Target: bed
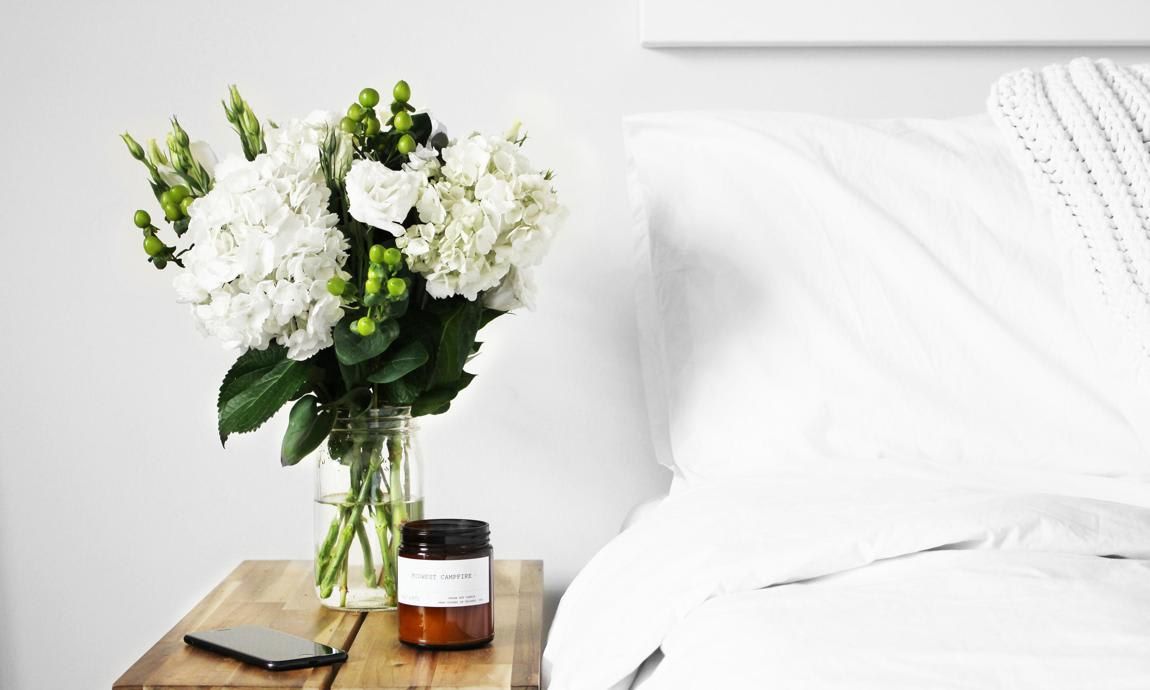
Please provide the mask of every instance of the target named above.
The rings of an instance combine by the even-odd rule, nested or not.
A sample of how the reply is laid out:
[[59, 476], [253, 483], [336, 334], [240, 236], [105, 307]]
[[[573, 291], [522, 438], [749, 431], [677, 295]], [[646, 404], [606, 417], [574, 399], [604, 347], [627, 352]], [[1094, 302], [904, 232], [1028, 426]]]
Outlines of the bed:
[[[988, 114], [952, 120], [844, 121], [808, 115], [714, 112], [637, 115], [625, 123], [637, 261], [644, 270], [636, 285], [647, 401], [657, 458], [675, 473], [670, 495], [645, 509], [584, 568], [562, 599], [543, 660], [552, 690], [731, 688], [1150, 688], [1150, 379], [1138, 311], [1123, 312], [1106, 278], [1108, 237], [1092, 236], [1035, 174], [1007, 127]], [[1150, 273], [1150, 232], [1140, 236], [1119, 223], [1113, 233], [1125, 281]], [[1150, 120], [1133, 118], [1140, 155], [1148, 150]], [[1150, 106], [1150, 83], [1135, 75], [1139, 98], [1120, 103]], [[1113, 65], [1079, 63], [1084, 75]]]

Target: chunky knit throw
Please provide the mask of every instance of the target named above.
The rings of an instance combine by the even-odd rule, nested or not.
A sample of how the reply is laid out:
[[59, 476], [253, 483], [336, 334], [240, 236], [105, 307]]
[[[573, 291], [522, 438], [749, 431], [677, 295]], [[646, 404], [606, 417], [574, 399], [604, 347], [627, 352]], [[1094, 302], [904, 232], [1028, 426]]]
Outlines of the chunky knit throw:
[[1081, 58], [1064, 65], [1047, 66], [1038, 72], [1026, 69], [1006, 75], [993, 86], [988, 105], [991, 115], [1008, 136], [1033, 180], [1048, 194], [1066, 228], [1080, 238], [1079, 246], [1086, 256], [1085, 265], [1092, 267], [1103, 300], [1113, 310], [1126, 342], [1150, 355], [1150, 64], [1124, 67], [1107, 60]]

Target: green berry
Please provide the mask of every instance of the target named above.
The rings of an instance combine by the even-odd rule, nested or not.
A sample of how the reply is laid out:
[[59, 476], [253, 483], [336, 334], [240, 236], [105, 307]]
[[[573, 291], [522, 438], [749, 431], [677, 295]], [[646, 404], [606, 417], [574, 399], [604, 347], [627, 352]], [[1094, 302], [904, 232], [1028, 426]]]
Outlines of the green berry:
[[178, 203], [184, 199], [191, 196], [191, 191], [186, 185], [176, 185], [169, 190], [173, 202]]
[[393, 127], [398, 131], [405, 132], [411, 129], [413, 123], [410, 115], [405, 111], [401, 111], [395, 114], [393, 120]]
[[355, 132], [357, 128], [357, 122], [349, 117], [343, 117], [340, 122], [340, 128], [343, 132], [351, 134]]
[[358, 100], [361, 105], [366, 108], [372, 108], [379, 103], [379, 94], [374, 88], [364, 88], [359, 95]]
[[362, 317], [355, 322], [356, 332], [360, 335], [366, 337], [374, 333], [376, 329], [375, 321], [368, 317]]
[[149, 227], [151, 223], [151, 217], [145, 210], [137, 210], [133, 217], [133, 221], [136, 227], [143, 229]]
[[376, 280], [381, 282], [386, 279], [387, 275], [382, 265], [374, 263], [369, 267], [367, 276], [369, 280]]
[[392, 278], [387, 281], [387, 286], [388, 294], [394, 297], [400, 297], [406, 293], [407, 289], [407, 285], [405, 280], [401, 278]]
[[394, 270], [402, 263], [402, 255], [399, 249], [392, 247], [386, 250], [383, 254], [383, 263], [393, 270]]
[[369, 278], [364, 285], [365, 294], [375, 294], [380, 292], [382, 288], [381, 281], [373, 278]]
[[166, 248], [163, 242], [153, 235], [148, 235], [145, 239], [143, 245], [145, 251], [148, 256], [153, 257], [158, 256], [164, 252]]
[[162, 192], [159, 200], [161, 207], [177, 203], [177, 200], [171, 189]]
[[405, 80], [401, 80], [393, 87], [393, 97], [396, 102], [405, 103], [409, 101], [411, 96], [411, 92], [409, 84]]
[[327, 282], [326, 287], [329, 293], [335, 296], [339, 296], [343, 294], [347, 286], [347, 282], [342, 278], [338, 276], [334, 276]]
[[404, 134], [398, 141], [396, 145], [396, 149], [400, 154], [405, 155], [409, 154], [416, 149], [415, 139], [409, 134]]
[[369, 248], [369, 260], [373, 263], [379, 264], [384, 262], [385, 247], [376, 243]]
[[187, 217], [189, 216], [189, 208], [194, 201], [194, 197], [186, 197], [180, 201], [179, 206], [182, 216]]
[[163, 205], [164, 214], [166, 219], [173, 222], [182, 219], [182, 214], [179, 205], [175, 203], [170, 202]]
[[349, 119], [358, 122], [364, 117], [365, 111], [361, 105], [357, 103], [353, 103], [349, 107], [346, 114]]
[[381, 127], [380, 121], [373, 116], [371, 117], [366, 117], [363, 121], [366, 134], [370, 136], [376, 134], [380, 131]]

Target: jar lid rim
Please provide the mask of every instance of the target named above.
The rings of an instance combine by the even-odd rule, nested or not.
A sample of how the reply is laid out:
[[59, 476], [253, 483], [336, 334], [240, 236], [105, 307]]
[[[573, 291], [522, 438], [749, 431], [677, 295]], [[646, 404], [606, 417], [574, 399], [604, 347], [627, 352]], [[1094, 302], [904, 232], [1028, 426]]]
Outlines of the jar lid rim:
[[402, 526], [403, 541], [407, 543], [456, 544], [479, 542], [486, 542], [490, 533], [489, 523], [480, 520], [453, 518], [440, 518], [409, 521]]

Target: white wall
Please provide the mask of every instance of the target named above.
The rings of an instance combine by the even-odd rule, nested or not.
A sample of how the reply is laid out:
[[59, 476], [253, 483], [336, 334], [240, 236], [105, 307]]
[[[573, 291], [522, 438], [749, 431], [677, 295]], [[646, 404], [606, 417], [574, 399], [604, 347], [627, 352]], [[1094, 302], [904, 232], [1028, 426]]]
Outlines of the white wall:
[[[428, 106], [455, 130], [500, 130], [517, 117], [529, 125], [533, 160], [556, 169], [572, 215], [542, 274], [539, 310], [496, 323], [476, 369], [482, 375], [448, 416], [424, 424], [432, 514], [477, 516], [492, 521], [499, 556], [545, 558], [551, 605], [578, 569], [613, 533], [630, 505], [664, 490], [669, 476], [651, 460], [637, 373], [619, 134], [620, 115], [639, 110], [706, 108], [787, 109], [857, 116], [964, 114], [980, 110], [990, 79], [1014, 66], [1043, 64], [1081, 51], [1005, 50], [754, 50], [658, 52], [638, 48], [635, 0], [459, 2], [39, 2], [0, 8], [2, 246], [0, 268], [5, 287], [0, 358], [0, 688], [104, 688], [242, 558], [308, 557], [311, 543], [310, 468], [280, 469], [276, 458], [282, 418], [220, 450], [214, 434], [214, 387], [231, 360], [216, 344], [199, 339], [184, 309], [173, 303], [169, 279], [145, 265], [130, 215], [149, 198], [143, 174], [114, 135], [126, 128], [139, 137], [162, 134], [167, 114], [176, 112], [193, 135], [238, 151], [218, 106], [228, 83], [238, 83], [260, 115], [281, 120], [317, 107], [342, 108], [366, 84], [384, 89], [401, 76], [413, 85], [416, 104]], [[1107, 51], [1125, 60], [1150, 60], [1150, 51]]]

